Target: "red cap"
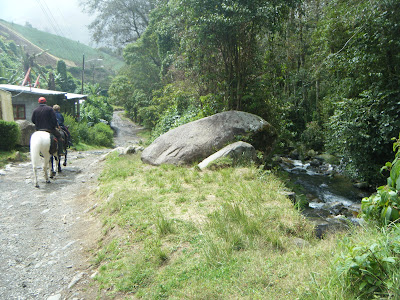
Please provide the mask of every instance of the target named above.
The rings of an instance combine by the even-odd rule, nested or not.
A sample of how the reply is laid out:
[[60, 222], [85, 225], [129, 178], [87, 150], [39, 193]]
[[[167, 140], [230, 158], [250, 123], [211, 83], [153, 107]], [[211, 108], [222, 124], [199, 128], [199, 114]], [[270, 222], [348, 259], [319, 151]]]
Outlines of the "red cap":
[[46, 103], [46, 98], [42, 97], [41, 96], [38, 100], [38, 103], [42, 104]]

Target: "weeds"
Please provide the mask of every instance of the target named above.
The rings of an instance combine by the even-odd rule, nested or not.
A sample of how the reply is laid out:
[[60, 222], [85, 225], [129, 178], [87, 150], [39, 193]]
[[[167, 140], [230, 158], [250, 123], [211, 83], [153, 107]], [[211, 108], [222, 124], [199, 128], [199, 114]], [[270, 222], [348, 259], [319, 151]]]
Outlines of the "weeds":
[[[336, 292], [323, 288], [317, 295], [311, 284], [311, 273], [317, 270], [322, 273], [315, 276], [315, 282], [324, 287], [334, 272], [329, 263], [337, 246], [335, 239], [314, 240], [312, 226], [303, 218], [290, 201], [279, 193], [284, 187], [281, 181], [271, 173], [262, 173], [254, 168], [232, 168], [201, 171], [190, 168], [167, 166], [154, 167], [142, 164], [138, 155], [124, 157], [110, 157], [101, 178], [99, 196], [108, 199], [98, 210], [106, 221], [105, 226], [114, 230], [106, 230], [105, 241], [115, 229], [119, 232], [118, 242], [109, 247], [105, 242], [95, 261], [99, 268], [98, 278], [102, 288], [132, 294], [144, 298], [203, 298], [286, 299], [318, 297], [332, 299]], [[302, 238], [311, 243], [312, 247], [296, 248], [293, 238]]]

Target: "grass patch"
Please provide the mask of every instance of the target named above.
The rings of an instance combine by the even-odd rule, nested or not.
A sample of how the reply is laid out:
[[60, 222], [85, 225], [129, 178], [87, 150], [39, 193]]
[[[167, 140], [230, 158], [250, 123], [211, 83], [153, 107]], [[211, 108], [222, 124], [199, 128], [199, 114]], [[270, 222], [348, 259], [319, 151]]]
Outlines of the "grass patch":
[[[98, 210], [104, 221], [104, 237], [95, 259], [99, 272], [96, 278], [104, 290], [108, 290], [110, 294], [124, 294], [128, 297], [151, 299], [159, 298], [190, 299], [354, 299], [352, 289], [343, 287], [345, 280], [336, 274], [335, 259], [339, 257], [341, 236], [332, 236], [318, 241], [314, 236], [312, 227], [287, 198], [280, 193], [285, 187], [280, 179], [272, 173], [263, 173], [255, 168], [230, 168], [202, 171], [197, 169], [165, 165], [157, 167], [142, 164], [139, 155], [125, 156], [110, 156], [100, 180], [99, 196], [106, 199]], [[362, 236], [371, 241], [373, 237], [359, 234], [360, 228], [356, 228], [349, 236]], [[295, 240], [303, 239], [305, 247], [296, 246]]]
[[14, 162], [28, 161], [29, 159], [29, 148], [23, 147], [17, 151], [18, 150], [4, 151], [0, 150], [0, 168], [4, 168], [7, 164]]
[[[247, 298], [272, 296], [281, 298], [296, 292], [296, 285], [277, 284], [281, 279], [290, 276], [298, 266], [291, 262], [288, 267], [282, 260], [290, 260], [300, 254], [293, 250], [293, 239], [297, 237], [313, 242], [313, 229], [305, 220], [279, 192], [283, 187], [281, 182], [272, 174], [261, 176], [256, 168], [231, 168], [202, 172], [195, 169], [165, 165], [157, 167], [142, 164], [138, 155], [123, 157], [114, 155], [109, 158], [100, 180], [100, 195], [109, 200], [99, 209], [104, 218], [104, 231], [110, 242], [102, 246], [95, 259], [100, 271], [97, 278], [102, 288], [117, 292], [129, 292], [145, 298], [171, 297], [182, 298]], [[119, 234], [112, 238], [112, 232], [117, 227]]]
[[105, 149], [105, 147], [89, 145], [84, 143], [79, 142], [79, 143], [74, 144], [71, 148], [77, 151], [88, 151], [92, 150]]

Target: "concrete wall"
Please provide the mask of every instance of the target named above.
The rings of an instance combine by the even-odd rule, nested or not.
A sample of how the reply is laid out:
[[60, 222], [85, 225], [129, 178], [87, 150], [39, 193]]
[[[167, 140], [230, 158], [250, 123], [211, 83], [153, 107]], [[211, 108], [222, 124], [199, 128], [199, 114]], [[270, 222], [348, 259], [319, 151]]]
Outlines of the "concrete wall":
[[7, 121], [14, 121], [13, 112], [12, 102], [11, 93], [0, 89], [0, 119]]
[[[34, 109], [35, 109], [39, 106], [38, 101], [39, 95], [34, 94], [22, 93], [12, 99], [12, 104], [14, 105], [21, 104], [25, 105], [26, 119], [26, 120], [31, 121], [31, 117]], [[67, 103], [63, 95], [61, 96], [48, 96], [50, 95], [46, 96], [45, 97], [47, 101], [47, 105], [52, 106], [55, 104], [59, 104], [62, 107], [67, 106]]]

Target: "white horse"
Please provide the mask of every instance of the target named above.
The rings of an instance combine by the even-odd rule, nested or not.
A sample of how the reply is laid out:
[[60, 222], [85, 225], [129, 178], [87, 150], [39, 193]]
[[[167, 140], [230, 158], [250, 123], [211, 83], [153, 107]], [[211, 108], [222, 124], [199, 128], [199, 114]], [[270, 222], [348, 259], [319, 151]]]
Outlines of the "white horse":
[[50, 146], [51, 142], [50, 133], [45, 131], [37, 131], [32, 134], [30, 141], [30, 151], [31, 159], [33, 170], [35, 187], [39, 187], [37, 176], [37, 168], [40, 163], [40, 155], [41, 153], [44, 159], [43, 168], [46, 183], [50, 183], [49, 177], [51, 178], [53, 177], [52, 172], [49, 176], [50, 168], [50, 159], [51, 155], [52, 155], [58, 158], [57, 150], [51, 154], [50, 151]]

